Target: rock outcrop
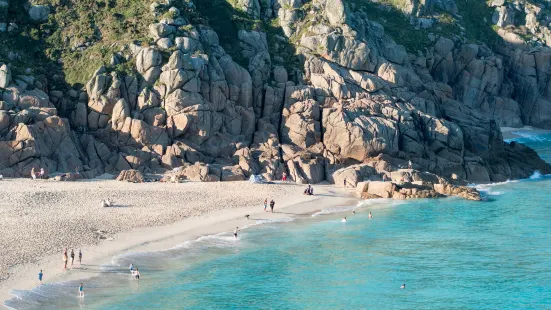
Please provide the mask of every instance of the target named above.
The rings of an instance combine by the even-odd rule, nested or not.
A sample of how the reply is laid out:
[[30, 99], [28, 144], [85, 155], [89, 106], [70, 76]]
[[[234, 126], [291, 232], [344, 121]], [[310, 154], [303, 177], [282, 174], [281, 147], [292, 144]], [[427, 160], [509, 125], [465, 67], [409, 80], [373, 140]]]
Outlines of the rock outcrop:
[[131, 169], [132, 170], [124, 170], [120, 172], [116, 179], [118, 181], [124, 181], [134, 183], [142, 183], [144, 182], [144, 178], [141, 172], [140, 171]]
[[437, 198], [447, 196], [456, 196], [464, 198], [468, 200], [481, 201], [480, 193], [476, 189], [462, 185], [453, 185], [451, 181], [429, 173], [424, 173], [414, 170], [409, 169], [407, 170], [399, 170], [391, 173], [392, 178], [387, 181], [362, 181], [357, 184], [357, 191], [361, 197], [366, 199], [385, 198], [390, 198], [400, 200], [423, 198]]
[[[253, 29], [236, 30], [235, 38], [239, 53], [227, 51], [214, 29], [204, 24], [187, 24], [189, 20], [198, 20], [193, 4], [181, 10], [161, 3], [151, 8], [157, 20], [146, 28], [150, 37], [149, 44], [129, 44], [114, 55], [112, 63], [98, 69], [83, 89], [64, 92], [50, 89], [47, 83], [10, 69], [11, 64], [1, 64], [0, 70], [0, 173], [7, 177], [28, 176], [32, 167], [47, 167], [48, 171], [70, 172], [79, 169], [85, 178], [107, 173], [167, 173], [167, 181], [238, 181], [257, 173], [267, 180], [279, 180], [284, 173], [296, 183], [319, 183], [325, 181], [351, 187], [361, 184], [369, 196], [405, 198], [457, 195], [476, 200], [477, 195], [469, 189], [447, 181], [492, 182], [528, 177], [536, 170], [551, 174], [551, 168], [530, 149], [520, 144], [503, 142], [500, 126], [519, 127], [525, 125], [551, 128], [551, 52], [544, 49], [511, 49], [498, 53], [484, 46], [443, 37], [435, 37], [434, 44], [414, 55], [388, 37], [380, 24], [368, 18], [366, 12], [340, 0], [288, 1], [233, 1], [233, 5], [252, 18], [278, 21], [287, 38]], [[417, 171], [423, 171], [437, 178], [428, 182], [415, 179], [406, 184], [395, 180], [395, 173], [410, 165]], [[285, 68], [281, 56], [273, 54], [291, 41], [299, 62]], [[437, 8], [456, 13], [455, 1], [429, 1], [417, 9]], [[123, 63], [134, 69], [125, 73], [116, 68]], [[34, 8], [38, 22], [45, 13]], [[500, 19], [503, 25], [512, 19], [504, 15]], [[392, 182], [381, 182], [392, 177]]]

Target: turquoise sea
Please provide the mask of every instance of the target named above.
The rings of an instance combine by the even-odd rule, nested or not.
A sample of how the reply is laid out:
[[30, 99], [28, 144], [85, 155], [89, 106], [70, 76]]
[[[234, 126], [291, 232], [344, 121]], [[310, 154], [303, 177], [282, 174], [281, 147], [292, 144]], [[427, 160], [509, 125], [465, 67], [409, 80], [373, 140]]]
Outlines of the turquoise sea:
[[[16, 298], [6, 301], [5, 306], [15, 309], [63, 309], [67, 308], [112, 309], [551, 309], [551, 176], [542, 176], [536, 173], [531, 179], [479, 186], [486, 200], [482, 202], [471, 202], [456, 198], [395, 202], [384, 200], [366, 202], [344, 209], [325, 210], [316, 215], [278, 223], [259, 220], [256, 225], [242, 232], [236, 241], [230, 233], [206, 236], [165, 251], [152, 253], [136, 253], [114, 258], [111, 266], [102, 266], [103, 272], [85, 282], [85, 298], [81, 300], [75, 295], [79, 282], [67, 282], [44, 285], [29, 291], [14, 291]], [[551, 162], [551, 134], [535, 136], [523, 131], [524, 138], [516, 139], [536, 149], [544, 159]], [[142, 279], [138, 282], [129, 277], [128, 265], [132, 262], [139, 267]], [[349, 218], [345, 224], [339, 220], [344, 216]], [[375, 215], [373, 219], [368, 218], [369, 210]], [[356, 208], [356, 216], [350, 213]]]

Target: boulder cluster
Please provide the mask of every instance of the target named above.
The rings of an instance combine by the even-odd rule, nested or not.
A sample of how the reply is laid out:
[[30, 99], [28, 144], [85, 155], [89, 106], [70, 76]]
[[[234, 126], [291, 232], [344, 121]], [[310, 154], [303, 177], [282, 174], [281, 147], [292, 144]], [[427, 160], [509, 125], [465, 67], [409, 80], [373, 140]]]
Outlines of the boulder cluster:
[[448, 196], [457, 196], [468, 200], [481, 201], [480, 193], [474, 188], [463, 185], [454, 185], [448, 180], [426, 172], [422, 172], [410, 169], [403, 169], [390, 173], [391, 177], [386, 181], [365, 181], [357, 184], [357, 191], [363, 199], [390, 198], [397, 200], [402, 200], [420, 198], [436, 198]]
[[411, 162], [415, 171], [430, 172], [439, 182], [406, 185], [387, 182], [378, 190], [373, 182], [365, 191], [378, 197], [402, 195], [406, 198], [455, 193], [472, 197], [467, 189], [457, 190], [453, 182], [491, 182], [527, 177], [537, 170], [550, 174], [551, 169], [533, 150], [521, 144], [503, 142], [500, 127], [530, 125], [551, 128], [551, 107], [550, 50], [513, 50], [507, 57], [495, 54], [486, 47], [458, 42], [442, 37], [435, 39], [435, 45], [414, 56], [386, 35], [381, 25], [368, 19], [361, 11], [352, 12], [341, 0], [315, 0], [308, 3], [310, 11], [304, 16], [299, 9], [305, 5], [302, 0], [295, 0], [283, 5], [281, 0], [266, 6], [254, 1], [237, 1], [244, 11], [261, 18], [279, 17], [284, 33], [296, 36], [296, 52], [304, 67], [290, 71], [273, 59], [265, 31], [240, 30], [238, 36], [244, 67], [233, 60], [221, 45], [217, 33], [207, 25], [190, 25], [179, 10], [168, 5], [154, 5], [151, 9], [167, 17], [148, 27], [154, 45], [129, 44], [121, 53], [134, 64], [135, 74], [124, 75], [105, 67], [97, 69], [84, 89], [67, 93], [48, 91], [45, 85], [29, 76], [12, 76], [8, 65], [0, 67], [0, 174], [10, 177], [27, 177], [32, 167], [46, 167], [49, 172], [79, 171], [87, 178], [132, 169], [144, 174], [169, 172], [170, 180], [217, 181], [243, 180], [252, 175], [261, 175], [267, 180], [278, 180], [285, 173], [290, 180], [300, 183], [340, 182], [345, 178], [355, 185], [361, 182], [382, 180], [383, 175], [393, 177]]

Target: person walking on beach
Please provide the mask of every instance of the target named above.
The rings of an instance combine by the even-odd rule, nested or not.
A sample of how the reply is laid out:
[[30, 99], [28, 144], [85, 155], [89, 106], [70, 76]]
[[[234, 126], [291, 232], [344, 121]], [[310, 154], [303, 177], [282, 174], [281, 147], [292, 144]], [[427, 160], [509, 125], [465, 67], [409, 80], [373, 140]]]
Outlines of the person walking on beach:
[[129, 269], [132, 275], [134, 273], [134, 269], [133, 264], [132, 262], [129, 267]]
[[31, 172], [31, 177], [33, 180], [36, 179], [36, 174], [35, 169], [36, 168], [32, 167]]
[[78, 289], [79, 295], [79, 297], [82, 297], [80, 298], [84, 297], [83, 287], [83, 283], [80, 283], [80, 285]]
[[43, 275], [43, 271], [41, 269], [38, 275], [38, 278], [41, 285], [42, 283]]
[[73, 248], [71, 251], [70, 257], [71, 255], [71, 268], [73, 267], [75, 255]]
[[134, 273], [134, 278], [137, 280], [141, 279], [140, 278], [140, 273], [138, 268], [136, 266], [136, 271]]
[[345, 177], [344, 182], [344, 187], [348, 186], [347, 185], [347, 181]]
[[275, 204], [274, 200], [271, 200], [270, 204], [271, 212], [272, 214], [274, 209]]
[[41, 168], [40, 173], [40, 179], [44, 179], [45, 175], [45, 171], [44, 168]]
[[267, 206], [268, 204], [267, 197], [264, 202], [264, 210], [266, 213]]
[[79, 250], [79, 265], [81, 265], [82, 259], [82, 253], [80, 248]]
[[66, 271], [67, 267], [68, 257], [67, 253], [67, 249], [66, 247], [63, 253], [64, 268]]

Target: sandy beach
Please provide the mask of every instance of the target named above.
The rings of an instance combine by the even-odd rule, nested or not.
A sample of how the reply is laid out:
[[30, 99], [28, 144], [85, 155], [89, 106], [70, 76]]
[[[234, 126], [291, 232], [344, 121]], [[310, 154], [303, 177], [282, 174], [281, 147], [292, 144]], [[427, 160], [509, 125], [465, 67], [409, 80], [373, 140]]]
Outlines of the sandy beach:
[[[10, 291], [14, 289], [31, 289], [38, 284], [37, 277], [39, 270], [44, 270], [44, 283], [89, 277], [100, 271], [98, 265], [109, 263], [113, 256], [127, 252], [140, 251], [156, 251], [169, 248], [187, 240], [210, 234], [233, 230], [237, 226], [241, 227], [255, 223], [256, 219], [309, 216], [314, 212], [330, 206], [357, 204], [353, 190], [327, 186], [316, 186], [315, 196], [303, 196], [305, 186], [292, 184], [252, 184], [248, 182], [199, 183], [192, 182], [177, 184], [155, 183], [134, 184], [109, 180], [93, 180], [74, 182], [57, 182], [50, 180], [6, 179], [0, 183], [0, 300], [11, 298]], [[62, 252], [64, 248], [74, 249], [78, 261], [78, 250], [83, 249], [83, 266], [77, 266], [73, 269], [63, 270]], [[262, 204], [265, 198], [276, 201], [274, 214], [264, 212]], [[107, 198], [115, 200], [115, 208], [101, 208], [101, 201]], [[250, 219], [245, 218], [246, 213], [250, 215]]]

